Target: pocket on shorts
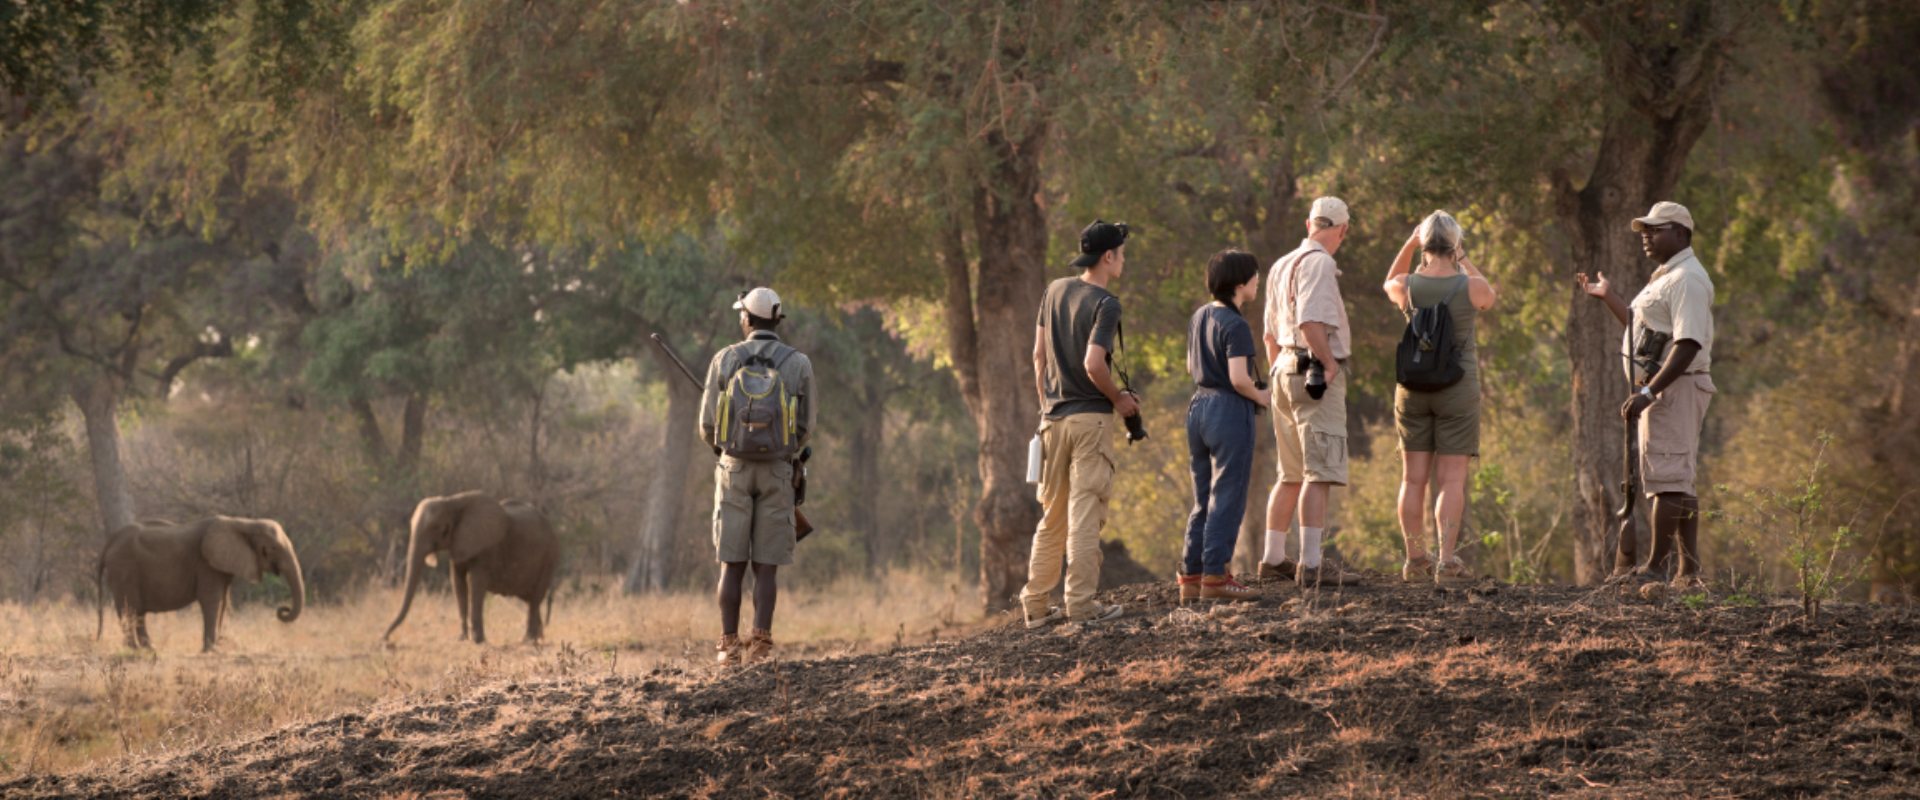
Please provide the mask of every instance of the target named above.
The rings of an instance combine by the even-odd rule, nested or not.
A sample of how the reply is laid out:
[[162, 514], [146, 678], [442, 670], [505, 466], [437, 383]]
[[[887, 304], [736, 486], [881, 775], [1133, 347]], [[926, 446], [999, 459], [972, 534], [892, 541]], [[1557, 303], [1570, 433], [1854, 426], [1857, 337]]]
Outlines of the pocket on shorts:
[[1657, 441], [1648, 441], [1645, 446], [1644, 466], [1645, 474], [1642, 480], [1647, 484], [1664, 484], [1687, 483], [1692, 479], [1694, 454], [1690, 451]]

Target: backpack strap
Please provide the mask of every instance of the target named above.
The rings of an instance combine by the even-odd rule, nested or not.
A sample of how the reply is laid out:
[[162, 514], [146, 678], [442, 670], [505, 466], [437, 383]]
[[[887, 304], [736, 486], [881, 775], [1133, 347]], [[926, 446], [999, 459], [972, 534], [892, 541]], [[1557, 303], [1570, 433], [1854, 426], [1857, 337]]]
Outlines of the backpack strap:
[[1469, 283], [1470, 277], [1463, 271], [1458, 280], [1439, 305], [1450, 305], [1451, 301], [1458, 291]]

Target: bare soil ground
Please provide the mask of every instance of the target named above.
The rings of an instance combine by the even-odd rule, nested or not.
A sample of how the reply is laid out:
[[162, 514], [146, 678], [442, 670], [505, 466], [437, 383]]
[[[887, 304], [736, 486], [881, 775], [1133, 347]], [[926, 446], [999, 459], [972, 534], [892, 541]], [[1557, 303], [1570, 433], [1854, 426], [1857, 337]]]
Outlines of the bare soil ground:
[[188, 754], [0, 783], [4, 798], [125, 797], [998, 797], [1203, 798], [1233, 796], [1919, 797], [1920, 622], [1903, 609], [1835, 605], [1810, 626], [1786, 603], [1657, 605], [1578, 588], [1483, 585], [1445, 592], [1375, 577], [1362, 586], [1303, 594], [1288, 585], [1264, 584], [1260, 603], [1228, 613], [1178, 608], [1170, 584], [1125, 587], [1103, 593], [1103, 600], [1129, 604], [1129, 616], [1101, 627], [1058, 626], [1032, 633], [1010, 622], [969, 637], [871, 655], [787, 660], [734, 672], [663, 667], [643, 675], [596, 675], [588, 663], [569, 677], [424, 693]]

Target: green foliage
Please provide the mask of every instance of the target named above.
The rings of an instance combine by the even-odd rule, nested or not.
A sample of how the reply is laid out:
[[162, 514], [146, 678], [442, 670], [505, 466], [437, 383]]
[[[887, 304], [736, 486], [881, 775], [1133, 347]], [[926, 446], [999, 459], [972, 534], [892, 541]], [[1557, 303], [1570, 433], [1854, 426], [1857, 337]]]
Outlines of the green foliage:
[[1781, 560], [1792, 574], [1792, 588], [1800, 598], [1809, 623], [1817, 621], [1820, 606], [1866, 575], [1866, 563], [1856, 555], [1862, 538], [1853, 528], [1863, 509], [1857, 507], [1843, 517], [1832, 504], [1832, 487], [1822, 481], [1831, 435], [1823, 432], [1804, 473], [1794, 477], [1786, 487], [1763, 486], [1738, 493], [1723, 486], [1715, 486], [1728, 502], [1728, 508], [1705, 512], [1707, 518], [1729, 524], [1754, 550], [1759, 561]]

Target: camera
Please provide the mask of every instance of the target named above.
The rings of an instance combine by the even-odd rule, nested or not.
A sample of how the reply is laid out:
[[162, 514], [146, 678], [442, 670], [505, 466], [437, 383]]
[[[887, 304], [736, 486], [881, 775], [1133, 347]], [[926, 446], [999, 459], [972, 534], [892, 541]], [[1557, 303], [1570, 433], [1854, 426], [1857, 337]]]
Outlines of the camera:
[[1135, 442], [1147, 439], [1148, 434], [1144, 427], [1144, 423], [1141, 414], [1136, 414], [1122, 418], [1127, 431], [1127, 441], [1129, 445]]
[[1315, 358], [1308, 365], [1304, 387], [1309, 396], [1313, 399], [1318, 400], [1322, 398], [1327, 390], [1327, 385], [1324, 364]]

